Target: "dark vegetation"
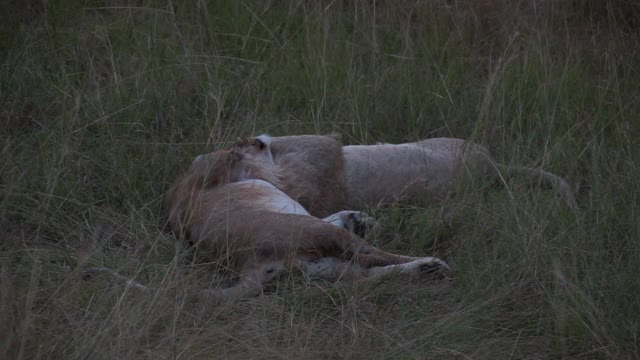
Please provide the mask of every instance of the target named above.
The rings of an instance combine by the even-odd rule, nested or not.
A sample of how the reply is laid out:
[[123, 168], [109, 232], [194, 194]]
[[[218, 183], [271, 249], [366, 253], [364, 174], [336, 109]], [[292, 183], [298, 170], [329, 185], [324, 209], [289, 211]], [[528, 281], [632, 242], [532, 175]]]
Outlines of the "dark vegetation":
[[[0, 36], [0, 358], [407, 358], [425, 359], [638, 358], [640, 330], [640, 126], [639, 3], [630, 0], [464, 1], [91, 1], [2, 1]], [[398, 206], [378, 212], [385, 227], [375, 244], [398, 253], [439, 256], [453, 265], [455, 276], [452, 284], [415, 279], [373, 284], [336, 284], [285, 278], [263, 296], [234, 303], [217, 303], [198, 292], [219, 283], [210, 266], [190, 262], [185, 247], [164, 231], [163, 194], [196, 154], [225, 147], [237, 136], [264, 132], [274, 135], [339, 132], [346, 143], [399, 142], [437, 136], [468, 138], [488, 146], [499, 161], [543, 168], [567, 178], [578, 190], [579, 211], [568, 210], [554, 193], [511, 180], [505, 189], [489, 189], [473, 184], [447, 202], [411, 208]], [[152, 292], [113, 284], [109, 276], [86, 282], [79, 276], [86, 266], [105, 266], [150, 285]]]

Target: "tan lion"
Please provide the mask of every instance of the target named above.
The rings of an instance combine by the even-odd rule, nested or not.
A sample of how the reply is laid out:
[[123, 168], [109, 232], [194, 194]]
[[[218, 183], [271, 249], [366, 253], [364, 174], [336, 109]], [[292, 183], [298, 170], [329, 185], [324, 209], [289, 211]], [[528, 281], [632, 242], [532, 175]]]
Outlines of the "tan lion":
[[[285, 136], [272, 138], [265, 135], [259, 138], [247, 138], [239, 139], [235, 146], [254, 156], [253, 161], [263, 162], [262, 166], [245, 167], [243, 176], [249, 178], [256, 178], [265, 180], [273, 184], [300, 204], [314, 216], [325, 217], [344, 208], [345, 200], [345, 170], [343, 162], [342, 145], [338, 135], [317, 136], [313, 135]], [[305, 151], [300, 151], [300, 145], [304, 145]], [[272, 165], [277, 164], [277, 168]]]
[[346, 229], [356, 213], [352, 211], [342, 211], [323, 220], [313, 217], [297, 202], [271, 184], [267, 175], [264, 180], [255, 179], [254, 175], [259, 174], [268, 163], [263, 158], [252, 155], [261, 151], [262, 142], [255, 142], [230, 151], [223, 150], [197, 157], [189, 170], [170, 190], [167, 197], [170, 225], [173, 230], [181, 233], [197, 247], [199, 255], [208, 260], [222, 263], [239, 274], [238, 285], [211, 293], [224, 297], [237, 297], [258, 294], [267, 283], [287, 271], [298, 271], [304, 274], [333, 279], [370, 279], [396, 272], [412, 274], [449, 269], [445, 261], [432, 257], [411, 257], [388, 253], [370, 245], [361, 238]]
[[[507, 166], [496, 162], [485, 147], [468, 141], [452, 138], [434, 138], [412, 143], [398, 144], [354, 145], [342, 147], [342, 158], [336, 158], [335, 152], [329, 158], [318, 155], [320, 140], [335, 147], [338, 140], [334, 137], [318, 136], [292, 137], [272, 137], [262, 135], [257, 137], [240, 139], [235, 146], [245, 146], [253, 151], [253, 155], [272, 167], [263, 167], [263, 172], [255, 176], [269, 181], [294, 198], [306, 198], [305, 190], [312, 190], [333, 195], [343, 192], [344, 200], [341, 206], [327, 207], [325, 211], [336, 211], [342, 208], [361, 209], [399, 201], [412, 202], [446, 198], [454, 190], [456, 185], [462, 181], [504, 181], [504, 177], [522, 175], [530, 181], [555, 188], [571, 208], [576, 206], [572, 190], [568, 183], [557, 175], [541, 170], [518, 166]], [[330, 168], [335, 167], [334, 173], [345, 173], [344, 180], [339, 178], [328, 186], [320, 190], [310, 183], [304, 181], [298, 174], [306, 172], [309, 167], [321, 167], [326, 175], [331, 173]], [[304, 168], [296, 166], [311, 158], [314, 162], [306, 162]], [[296, 190], [291, 191], [293, 182]]]

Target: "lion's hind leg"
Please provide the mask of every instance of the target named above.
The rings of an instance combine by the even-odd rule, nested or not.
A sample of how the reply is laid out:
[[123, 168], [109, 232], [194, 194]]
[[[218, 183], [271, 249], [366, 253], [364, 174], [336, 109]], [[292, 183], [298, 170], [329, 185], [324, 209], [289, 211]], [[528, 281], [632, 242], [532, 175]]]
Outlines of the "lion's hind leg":
[[[350, 260], [362, 267], [366, 269], [374, 267], [379, 267], [402, 264], [424, 259], [423, 257], [416, 257], [400, 255], [387, 252], [372, 245], [363, 239], [343, 229], [336, 228], [333, 232], [332, 236], [324, 236], [316, 240], [318, 249], [321, 247], [325, 249], [323, 256], [333, 256], [338, 257], [344, 260]], [[438, 263], [447, 264], [438, 259]]]
[[300, 259], [298, 266], [299, 270], [307, 277], [317, 277], [332, 281], [347, 280], [356, 280], [367, 276], [367, 271], [368, 270], [353, 262], [336, 257], [320, 257], [322, 258], [310, 259]]
[[355, 262], [335, 257], [324, 257], [313, 260], [301, 260], [299, 266], [302, 273], [309, 277], [319, 277], [325, 279], [334, 281], [345, 280], [372, 280], [394, 274], [414, 276], [430, 275], [433, 274], [442, 275], [449, 272], [450, 268], [446, 262], [434, 257], [427, 257], [421, 258], [408, 262], [383, 266], [377, 266], [366, 268]]
[[373, 267], [368, 270], [367, 278], [374, 279], [392, 274], [396, 274], [415, 276], [436, 274], [439, 275], [443, 275], [451, 271], [451, 270], [447, 263], [435, 257], [424, 257], [410, 262], [399, 264], [389, 265], [381, 267]]
[[384, 268], [389, 266], [398, 265], [395, 267], [389, 267], [388, 269], [379, 271], [384, 272], [393, 269], [397, 269], [403, 272], [449, 272], [450, 269], [446, 262], [434, 257], [414, 257], [395, 254], [382, 250], [370, 244], [364, 240], [350, 233], [342, 233], [333, 239], [338, 249], [342, 249], [342, 254], [337, 254], [338, 257], [344, 260], [350, 261], [365, 269], [378, 268]]

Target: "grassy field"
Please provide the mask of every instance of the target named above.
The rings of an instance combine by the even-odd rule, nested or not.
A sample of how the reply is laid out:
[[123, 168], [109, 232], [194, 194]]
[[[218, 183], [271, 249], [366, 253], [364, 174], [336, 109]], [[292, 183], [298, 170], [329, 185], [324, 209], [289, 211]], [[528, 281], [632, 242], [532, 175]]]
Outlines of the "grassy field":
[[[220, 358], [487, 359], [635, 359], [640, 355], [640, 5], [622, 0], [516, 1], [233, 1], [30, 1], [2, 2], [0, 30], [0, 359]], [[376, 212], [385, 226], [375, 245], [404, 254], [439, 256], [455, 269], [451, 283], [417, 279], [358, 284], [283, 279], [262, 296], [233, 303], [216, 303], [199, 292], [220, 282], [209, 265], [192, 262], [186, 248], [163, 230], [166, 218], [162, 195], [197, 154], [228, 146], [237, 136], [264, 132], [274, 135], [339, 132], [345, 143], [401, 142], [436, 136], [464, 137], [486, 145], [501, 162], [542, 168], [559, 174], [576, 186], [580, 209], [568, 210], [554, 193], [515, 180], [498, 189], [470, 185], [449, 201], [412, 208], [397, 206]], [[89, 266], [104, 266], [151, 286], [149, 292], [115, 284], [107, 275], [83, 282], [81, 272]]]

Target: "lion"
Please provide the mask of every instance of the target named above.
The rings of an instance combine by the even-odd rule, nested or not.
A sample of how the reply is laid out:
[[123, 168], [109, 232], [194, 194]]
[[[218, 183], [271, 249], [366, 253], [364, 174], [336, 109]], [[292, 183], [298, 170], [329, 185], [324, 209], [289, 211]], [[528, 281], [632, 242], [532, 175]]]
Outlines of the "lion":
[[[298, 202], [314, 216], [324, 218], [344, 208], [345, 198], [345, 168], [343, 162], [342, 145], [339, 135], [332, 134], [323, 136], [307, 135], [274, 137], [264, 136], [260, 138], [239, 138], [235, 147], [253, 155], [253, 161], [262, 161], [264, 166], [245, 167], [244, 171], [250, 171], [256, 174], [244, 174], [265, 180], [275, 185], [294, 200]], [[304, 144], [306, 151], [300, 151], [299, 144]], [[271, 165], [278, 164], [277, 169]]]
[[309, 276], [318, 276], [329, 279], [373, 279], [393, 273], [414, 274], [437, 271], [447, 272], [449, 268], [446, 262], [434, 257], [415, 257], [393, 254], [374, 247], [348, 229], [345, 223], [355, 227], [362, 221], [352, 221], [358, 212], [342, 211], [328, 217], [324, 220], [311, 216], [305, 208], [271, 183], [268, 176], [258, 179], [254, 177], [270, 164], [258, 153], [268, 157], [262, 142], [253, 141], [253, 145], [246, 144], [231, 150], [221, 150], [197, 157], [186, 174], [179, 179], [167, 194], [166, 203], [169, 210], [169, 222], [171, 229], [189, 240], [196, 248], [199, 256], [206, 260], [219, 263], [239, 274], [238, 284], [226, 289], [211, 290], [212, 294], [226, 298], [235, 298], [259, 294], [268, 282], [291, 270]]
[[[326, 206], [324, 211], [335, 211], [346, 208], [356, 210], [399, 202], [416, 203], [447, 198], [461, 181], [504, 181], [504, 177], [523, 176], [531, 182], [555, 188], [570, 208], [575, 208], [576, 204], [571, 186], [561, 177], [546, 171], [520, 166], [509, 166], [498, 163], [484, 146], [457, 138], [433, 138], [411, 143], [398, 144], [350, 145], [342, 147], [341, 158], [335, 151], [332, 156], [324, 158], [320, 155], [318, 144], [330, 143], [334, 148], [339, 141], [334, 135], [330, 137], [319, 135], [273, 137], [262, 135], [239, 139], [234, 146], [250, 148], [255, 157], [272, 167], [262, 167], [261, 174], [256, 174], [257, 178], [265, 178], [287, 194], [302, 199], [307, 198], [306, 191], [312, 190], [331, 195], [336, 207]], [[333, 178], [331, 182], [314, 178], [314, 182], [326, 184], [321, 190], [308, 182], [299, 174], [306, 172], [309, 167], [317, 167], [323, 169], [321, 174], [344, 173], [344, 177]], [[305, 163], [304, 167], [297, 167], [306, 159], [313, 159], [313, 163]], [[338, 204], [341, 197], [343, 202]]]

